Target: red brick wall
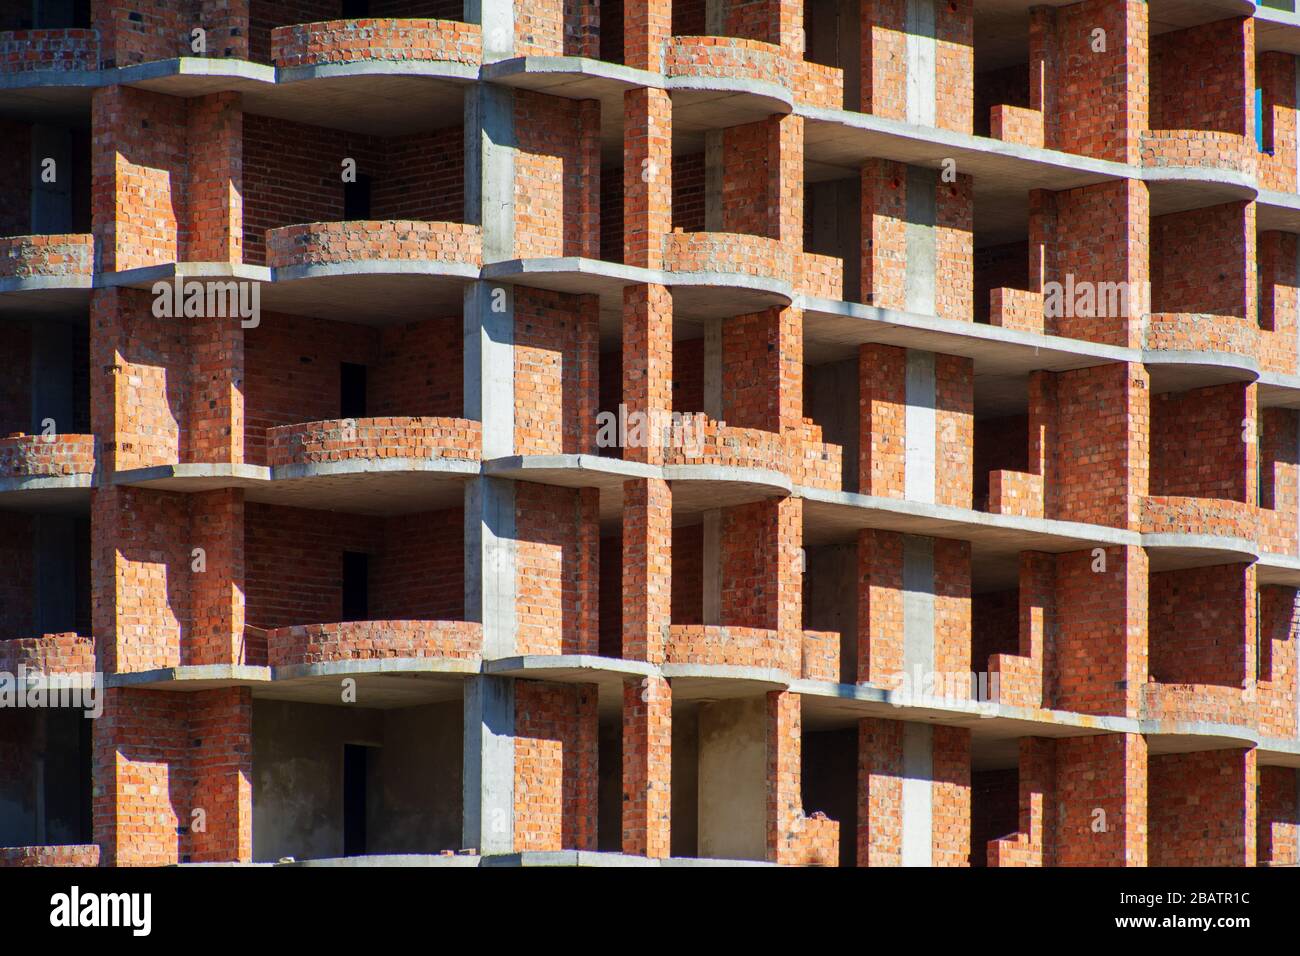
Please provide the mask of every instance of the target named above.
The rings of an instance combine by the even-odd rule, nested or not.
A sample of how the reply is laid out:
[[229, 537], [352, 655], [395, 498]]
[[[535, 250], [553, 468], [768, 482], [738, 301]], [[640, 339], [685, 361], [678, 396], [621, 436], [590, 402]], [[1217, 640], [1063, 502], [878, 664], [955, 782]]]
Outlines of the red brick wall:
[[464, 513], [462, 508], [450, 508], [437, 511], [384, 518], [383, 549], [372, 564], [371, 617], [380, 620], [414, 619], [459, 620], [464, 618]]
[[1000, 770], [975, 771], [971, 775], [971, 831], [970, 860], [972, 867], [986, 866], [987, 844], [990, 840], [1015, 833], [1019, 824], [1019, 799], [1018, 770], [1014, 767]]
[[514, 219], [514, 252], [516, 257], [545, 256], [599, 256], [600, 157], [599, 152], [599, 101], [573, 100], [516, 90], [514, 107], [517, 145], [515, 156]]
[[703, 152], [672, 156], [672, 228], [688, 232], [705, 231], [705, 158]]
[[1253, 50], [1246, 47], [1242, 18], [1231, 18], [1158, 35], [1150, 38], [1150, 128], [1211, 130], [1252, 136], [1254, 88], [1249, 82], [1253, 74]]
[[1297, 812], [1297, 770], [1289, 767], [1259, 766], [1258, 771], [1257, 859], [1259, 864], [1286, 866], [1300, 863], [1300, 816]]
[[[991, 655], [997, 653], [1017, 654], [1019, 650], [1019, 589], [1010, 589], [972, 595], [971, 614], [972, 629], [971, 660], [975, 672], [986, 669]], [[977, 840], [973, 845], [980, 848], [984, 844]]]
[[596, 296], [576, 296], [520, 287], [515, 290], [515, 328], [514, 351], [515, 373], [515, 453], [520, 454], [595, 453], [599, 330], [599, 302]]
[[671, 540], [671, 564], [672, 582], [671, 623], [681, 625], [703, 625], [703, 524], [673, 528]]
[[801, 322], [797, 310], [773, 308], [723, 321], [722, 329], [722, 417], [729, 426], [779, 432], [797, 425], [802, 418], [803, 368], [801, 360]]
[[1261, 733], [1268, 736], [1293, 737], [1297, 734], [1295, 699], [1300, 685], [1297, 680], [1297, 640], [1300, 636], [1300, 610], [1297, 606], [1297, 590], [1289, 587], [1265, 586], [1258, 589], [1257, 603], [1260, 620], [1258, 678], [1257, 682], [1259, 727]]
[[1149, 860], [1151, 866], [1243, 866], [1256, 864], [1256, 756], [1254, 750], [1213, 750], [1193, 753], [1154, 755], [1149, 758]]
[[973, 316], [975, 322], [988, 322], [990, 313], [989, 291], [995, 288], [1029, 289], [1029, 248], [1027, 242], [1014, 242], [999, 245], [982, 247], [974, 251], [973, 305]]
[[1287, 158], [1294, 156], [1297, 143], [1296, 92], [1296, 69], [1294, 55], [1277, 51], [1267, 51], [1256, 54], [1255, 73], [1258, 87], [1262, 90], [1264, 152], [1258, 156], [1260, 186], [1293, 192], [1297, 184], [1295, 163]]
[[[1201, 313], [1254, 318], [1254, 310], [1246, 311], [1254, 300], [1248, 286], [1254, 283], [1247, 267], [1246, 203], [1231, 203], [1154, 217], [1151, 222], [1151, 311]], [[1194, 261], [1197, 268], [1187, 268]]]
[[597, 833], [597, 691], [593, 685], [563, 685], [521, 680], [515, 683], [514, 808], [514, 845], [516, 851], [595, 850]]
[[1183, 392], [1155, 395], [1151, 402], [1151, 454], [1150, 493], [1154, 495], [1200, 497], [1247, 501], [1254, 492], [1253, 486], [1247, 487], [1251, 442], [1242, 439], [1248, 428], [1242, 424], [1250, 412], [1247, 402], [1247, 387], [1232, 383]]
[[786, 634], [800, 629], [802, 616], [800, 579], [798, 575], [798, 549], [801, 543], [801, 498], [763, 501], [723, 509], [721, 536], [721, 625], [773, 629]]
[[1150, 574], [1149, 588], [1149, 666], [1152, 679], [1167, 684], [1211, 684], [1242, 689], [1247, 677], [1247, 640], [1254, 641], [1253, 626], [1248, 636], [1248, 613], [1244, 565], [1219, 565]]
[[596, 654], [599, 648], [598, 625], [599, 491], [594, 488], [570, 489], [518, 481], [516, 489], [517, 647], [519, 654]]
[[1257, 245], [1259, 320], [1259, 339], [1258, 356], [1261, 368], [1290, 373], [1296, 370], [1297, 283], [1296, 268], [1296, 235], [1275, 231], [1264, 231], [1257, 234]]
[[[1056, 865], [1064, 866], [1146, 866], [1148, 825], [1147, 742], [1141, 735], [1115, 734], [1102, 736], [1067, 738], [1056, 741], [1057, 795]], [[1154, 782], [1149, 792], [1156, 792]]]

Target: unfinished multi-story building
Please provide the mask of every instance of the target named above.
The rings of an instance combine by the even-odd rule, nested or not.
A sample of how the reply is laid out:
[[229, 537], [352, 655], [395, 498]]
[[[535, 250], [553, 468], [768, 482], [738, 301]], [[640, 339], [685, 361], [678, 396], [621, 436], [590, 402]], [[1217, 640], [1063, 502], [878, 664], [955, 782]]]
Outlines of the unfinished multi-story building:
[[[0, 0], [0, 847], [0, 863], [106, 865], [421, 857], [430, 864], [755, 862], [834, 865], [1274, 865], [1299, 863], [1300, 288], [1296, 12], [1237, 0], [1025, 0]], [[95, 720], [53, 693], [101, 683]]]

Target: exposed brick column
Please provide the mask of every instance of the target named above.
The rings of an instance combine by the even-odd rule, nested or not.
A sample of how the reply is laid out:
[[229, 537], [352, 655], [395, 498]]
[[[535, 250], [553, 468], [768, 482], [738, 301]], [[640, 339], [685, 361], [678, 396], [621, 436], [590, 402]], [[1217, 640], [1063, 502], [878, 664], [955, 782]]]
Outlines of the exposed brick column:
[[514, 800], [514, 847], [516, 851], [595, 850], [597, 835], [597, 688], [593, 685], [568, 685], [519, 680], [515, 682]]
[[1265, 187], [1286, 191], [1295, 191], [1297, 184], [1297, 171], [1294, 159], [1297, 146], [1296, 62], [1294, 54], [1276, 51], [1261, 51], [1256, 54], [1257, 66], [1257, 84], [1262, 91], [1263, 109], [1263, 139], [1265, 147], [1271, 149], [1271, 154], [1261, 153], [1258, 157], [1260, 184]]
[[[1044, 6], [1036, 6], [1029, 9], [1029, 107], [1043, 115], [1044, 144], [1055, 144], [1060, 140], [1056, 130], [1057, 116], [1057, 91], [1059, 80], [1058, 50], [1056, 40], [1056, 8]], [[1031, 201], [1035, 191], [1031, 191]]]
[[906, 453], [906, 350], [892, 346], [868, 344], [859, 348], [860, 434], [859, 490], [862, 494], [901, 498], [904, 494]]
[[901, 163], [872, 158], [863, 164], [861, 177], [862, 247], [861, 282], [861, 302], [883, 308], [906, 309], [906, 192], [907, 166]]
[[[244, 590], [244, 508], [243, 491], [239, 489], [223, 489], [191, 495], [190, 500], [191, 534], [186, 546], [190, 547], [191, 628], [181, 647], [182, 661], [187, 664], [244, 664], [244, 625], [245, 621]], [[202, 571], [195, 566], [194, 548], [203, 548]]]
[[623, 686], [623, 717], [622, 764], [623, 793], [622, 814], [622, 849], [624, 853], [664, 859], [670, 855], [672, 706], [671, 691], [668, 681], [660, 677], [647, 677], [641, 680], [627, 680]]
[[1114, 734], [1101, 736], [1068, 738], [1056, 741], [1057, 789], [1057, 866], [1147, 866], [1147, 740], [1139, 734]]
[[1053, 844], [1056, 824], [1056, 780], [1055, 742], [1044, 738], [1026, 737], [1019, 741], [1019, 831], [1025, 835], [1030, 855], [1027, 866], [1054, 866], [1055, 848]]
[[[1148, 126], [1149, 96], [1148, 73], [1148, 9], [1141, 0], [1089, 0], [1053, 11], [1037, 10], [1030, 26], [1039, 30], [1039, 38], [1031, 40], [1031, 67], [1044, 63], [1042, 103], [1045, 120], [1045, 146], [1117, 162], [1136, 163], [1140, 161], [1140, 138]], [[1105, 52], [1094, 52], [1093, 30], [1105, 30]], [[1032, 99], [1034, 83], [1031, 73], [1031, 106], [1039, 106]]]
[[1141, 705], [1141, 691], [1148, 678], [1147, 596], [1148, 558], [1144, 549], [1136, 547], [1107, 547], [1100, 556], [1088, 550], [1059, 555], [1056, 564], [1058, 632], [1055, 645], [1055, 674], [1059, 677], [1051, 707], [1087, 713], [1137, 716]]
[[517, 654], [597, 654], [599, 649], [598, 618], [599, 564], [599, 489], [592, 487], [572, 489], [520, 481], [515, 483], [516, 594], [519, 605], [516, 628]]
[[252, 856], [251, 729], [251, 694], [246, 688], [228, 688], [189, 694], [109, 689], [104, 693], [104, 713], [97, 722], [94, 745], [94, 837], [106, 865], [165, 865], [183, 862], [248, 862]]
[[184, 431], [181, 461], [240, 465], [245, 461], [244, 340], [240, 317], [214, 316], [187, 320], [189, 327], [189, 387], [186, 392], [186, 411], [189, 427]]
[[973, 360], [964, 356], [935, 355], [936, 385], [935, 433], [934, 439], [936, 468], [934, 498], [937, 503], [967, 508], [973, 505], [974, 433], [974, 407]]
[[1254, 866], [1257, 862], [1257, 752], [1252, 748], [1158, 755], [1149, 757], [1149, 804], [1150, 866]]
[[[624, 0], [623, 7], [624, 52], [623, 61], [626, 66], [656, 72], [661, 72], [664, 43], [672, 32], [672, 0]], [[602, 29], [616, 29], [616, 24], [606, 22]]]
[[626, 287], [623, 294], [624, 316], [622, 362], [622, 397], [627, 409], [630, 433], [633, 413], [644, 415], [648, 441], [645, 446], [635, 445], [622, 449], [625, 460], [662, 464], [663, 446], [660, 428], [670, 420], [672, 409], [672, 299], [667, 287], [655, 284], [639, 284]]
[[722, 324], [722, 418], [733, 427], [758, 429], [778, 433], [801, 427], [803, 408], [802, 312], [793, 308], [774, 308], [724, 320]]
[[599, 366], [599, 300], [595, 295], [578, 296], [516, 286], [514, 293], [513, 387], [514, 452], [518, 454], [590, 454], [596, 449], [596, 413]]
[[721, 624], [725, 626], [764, 628], [780, 631], [786, 640], [801, 641], [802, 615], [802, 596], [800, 558], [802, 523], [802, 498], [784, 498], [756, 502], [723, 509], [721, 536], [721, 575], [722, 579]]
[[1150, 432], [1151, 420], [1149, 374], [1142, 365], [1115, 363], [1056, 374], [1057, 436], [1047, 487], [1047, 516], [1137, 530], [1140, 525], [1143, 499], [1150, 491]]
[[186, 142], [189, 159], [185, 186], [187, 198], [184, 226], [187, 242], [184, 259], [195, 261], [241, 262], [243, 226], [243, 176], [242, 98], [240, 94], [226, 92], [188, 100]]
[[903, 567], [902, 536], [894, 532], [866, 529], [858, 532], [858, 575], [857, 674], [859, 682], [889, 688], [897, 687], [904, 669], [903, 652]]
[[973, 189], [974, 177], [959, 172], [953, 182], [939, 181], [936, 186], [934, 309], [935, 315], [959, 321], [972, 321], [974, 302]]
[[[188, 840], [192, 862], [252, 861], [252, 699], [250, 689], [233, 687], [194, 693], [190, 707], [188, 759], [193, 769], [193, 803]], [[203, 830], [198, 829], [193, 809], [203, 810]]]
[[[908, 4], [903, 0], [864, 0], [861, 11], [861, 98], [863, 112], [964, 132], [972, 131], [973, 101], [973, 4], [968, 0], [933, 4], [933, 28], [918, 33], [908, 29]], [[909, 36], [931, 46], [931, 57], [914, 58], [909, 52]]]
[[1257, 823], [1257, 861], [1259, 865], [1282, 866], [1300, 864], [1300, 770], [1290, 767], [1260, 766], [1259, 771]]
[[623, 616], [622, 651], [625, 659], [663, 663], [667, 629], [671, 620], [671, 581], [672, 495], [667, 482], [661, 479], [638, 479], [624, 482], [624, 509], [622, 543]]
[[801, 752], [802, 744], [801, 699], [797, 693], [771, 692], [766, 695], [767, 799], [766, 825], [768, 861], [788, 865], [818, 865], [833, 866], [838, 864], [839, 824], [822, 817], [805, 816], [801, 793]]
[[1297, 369], [1297, 236], [1291, 233], [1276, 231], [1264, 231], [1257, 236], [1258, 273], [1260, 312], [1259, 325], [1261, 329], [1259, 355], [1261, 366], [1270, 370], [1291, 373]]
[[672, 201], [672, 103], [666, 90], [639, 88], [624, 93], [624, 197], [623, 204], [624, 264], [654, 269], [662, 268], [663, 237], [671, 231]]

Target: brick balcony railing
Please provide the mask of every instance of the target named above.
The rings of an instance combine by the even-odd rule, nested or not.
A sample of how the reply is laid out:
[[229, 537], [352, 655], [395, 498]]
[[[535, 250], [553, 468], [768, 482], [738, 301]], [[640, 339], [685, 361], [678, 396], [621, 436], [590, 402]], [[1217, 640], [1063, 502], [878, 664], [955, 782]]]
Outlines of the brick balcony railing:
[[1227, 499], [1174, 496], [1147, 496], [1143, 499], [1141, 529], [1143, 534], [1189, 534], [1252, 540], [1257, 536], [1257, 509], [1251, 504]]
[[726, 665], [779, 670], [797, 677], [801, 672], [803, 650], [801, 634], [787, 635], [775, 630], [745, 627], [702, 625], [670, 625], [665, 655], [666, 663], [681, 664]]
[[988, 513], [995, 514], [1040, 518], [1045, 517], [1045, 483], [1042, 475], [1010, 470], [997, 470], [989, 472]]
[[673, 36], [665, 43], [664, 74], [669, 77], [693, 76], [717, 79], [731, 79], [789, 86], [795, 74], [794, 67], [790, 59], [779, 46], [760, 41], [724, 36]]
[[0, 74], [11, 75], [39, 71], [66, 72], [97, 70], [99, 66], [99, 37], [97, 29], [64, 28], [60, 29], [32, 29], [0, 32]]
[[95, 461], [95, 438], [91, 435], [56, 435], [50, 436], [15, 433], [0, 438], [0, 477], [60, 477], [93, 473]]
[[792, 273], [792, 256], [790, 250], [778, 240], [767, 237], [737, 233], [711, 232], [675, 232], [664, 235], [663, 254], [664, 269], [674, 272], [707, 272], [730, 273], [755, 277], [787, 279]]
[[379, 19], [337, 20], [297, 24], [275, 28], [271, 35], [272, 62], [282, 68], [368, 61], [445, 62], [479, 65], [482, 58], [482, 34], [480, 25], [448, 20], [410, 18], [406, 19]]
[[1255, 358], [1259, 341], [1259, 329], [1255, 323], [1236, 316], [1227, 315], [1180, 313], [1154, 313], [1149, 316], [1144, 346], [1149, 350], [1166, 351], [1188, 351], [1228, 353], [1249, 358]]
[[[469, 661], [478, 658], [482, 651], [482, 625], [476, 622], [433, 620], [392, 620], [388, 621], [360, 621], [290, 626], [264, 631], [268, 664], [275, 667], [347, 661], [406, 658], [450, 658]], [[249, 640], [250, 647], [261, 642]]]
[[376, 418], [331, 420], [274, 427], [267, 430], [267, 456], [270, 467], [354, 460], [390, 459], [449, 459], [475, 461], [481, 460], [482, 430], [480, 422], [465, 419], [426, 417], [386, 417]]
[[802, 635], [801, 649], [802, 659], [800, 674], [804, 679], [836, 682], [840, 681], [840, 634], [836, 632], [804, 631]]
[[990, 325], [1021, 331], [1040, 333], [1047, 331], [1045, 324], [1044, 298], [1042, 293], [1006, 287], [990, 289]]
[[1153, 168], [1173, 167], [1217, 169], [1249, 174], [1254, 173], [1256, 152], [1254, 144], [1241, 134], [1209, 130], [1175, 129], [1160, 129], [1143, 132], [1140, 140], [1142, 165]]
[[27, 235], [0, 238], [0, 278], [65, 277], [93, 275], [93, 237], [89, 234], [60, 234], [56, 235]]
[[95, 867], [99, 865], [100, 847], [94, 844], [77, 845], [57, 845], [0, 847], [0, 868], [37, 867]]
[[796, 484], [839, 491], [842, 481], [842, 447], [822, 441], [822, 429], [809, 419], [803, 420], [800, 427], [780, 434], [760, 429], [734, 427], [701, 416], [673, 435], [675, 444], [663, 448], [664, 465], [698, 465], [765, 470], [787, 476]]
[[298, 224], [266, 230], [267, 264], [272, 268], [285, 268], [294, 266], [338, 264], [371, 260], [459, 262], [477, 267], [481, 265], [482, 247], [481, 229], [463, 223], [402, 220], [368, 221], [357, 221]]
[[0, 672], [17, 674], [21, 668], [47, 675], [63, 675], [92, 674], [96, 669], [93, 638], [70, 632], [43, 635], [37, 638], [23, 638], [8, 640], [0, 640]]
[[1042, 111], [1004, 104], [1000, 104], [990, 107], [990, 137], [1002, 141], [1040, 148], [1044, 147], [1044, 119]]
[[797, 64], [795, 97], [797, 101], [816, 108], [833, 109], [844, 109], [844, 71], [840, 68], [800, 59]]
[[1254, 697], [1240, 687], [1212, 684], [1166, 683], [1152, 680], [1142, 687], [1142, 716], [1149, 720], [1201, 723], [1216, 723], [1248, 728], [1252, 728], [1256, 725], [1257, 713]]
[[800, 291], [807, 295], [837, 301], [844, 300], [844, 258], [808, 252], [801, 252], [796, 256], [799, 279], [798, 284]]

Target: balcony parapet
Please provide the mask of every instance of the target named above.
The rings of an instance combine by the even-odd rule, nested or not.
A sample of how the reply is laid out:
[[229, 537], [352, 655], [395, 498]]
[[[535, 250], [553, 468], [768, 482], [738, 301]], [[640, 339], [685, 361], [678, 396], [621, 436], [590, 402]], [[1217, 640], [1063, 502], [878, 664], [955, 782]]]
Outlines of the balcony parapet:
[[271, 34], [272, 61], [277, 67], [287, 68], [383, 61], [410, 62], [448, 62], [476, 66], [482, 61], [482, 31], [479, 25], [450, 20], [408, 18], [366, 19], [319, 21], [278, 27]]
[[298, 224], [268, 230], [266, 235], [267, 265], [273, 269], [283, 269], [364, 264], [370, 261], [424, 263], [433, 262], [454, 263], [479, 268], [482, 260], [482, 236], [479, 227], [462, 223], [407, 220], [365, 220]]
[[380, 620], [298, 625], [260, 631], [254, 628], [250, 647], [256, 647], [264, 636], [268, 664], [273, 667], [384, 659], [437, 658], [475, 660], [482, 653], [482, 625], [474, 622], [438, 620]]
[[93, 474], [95, 465], [95, 437], [91, 435], [34, 435], [23, 433], [13, 433], [0, 438], [0, 477], [30, 478], [35, 477], [64, 477]]
[[294, 465], [312, 465], [331, 462], [383, 459], [449, 459], [475, 462], [481, 460], [482, 424], [468, 419], [428, 417], [384, 417], [332, 420], [273, 427], [267, 431], [268, 464], [273, 468]]
[[43, 28], [0, 32], [0, 74], [9, 76], [41, 72], [63, 73], [98, 70], [99, 66], [99, 35], [97, 30], [81, 28]]
[[54, 234], [13, 236], [0, 238], [0, 279], [11, 278], [17, 279], [91, 277], [94, 267], [94, 240], [91, 234]]

